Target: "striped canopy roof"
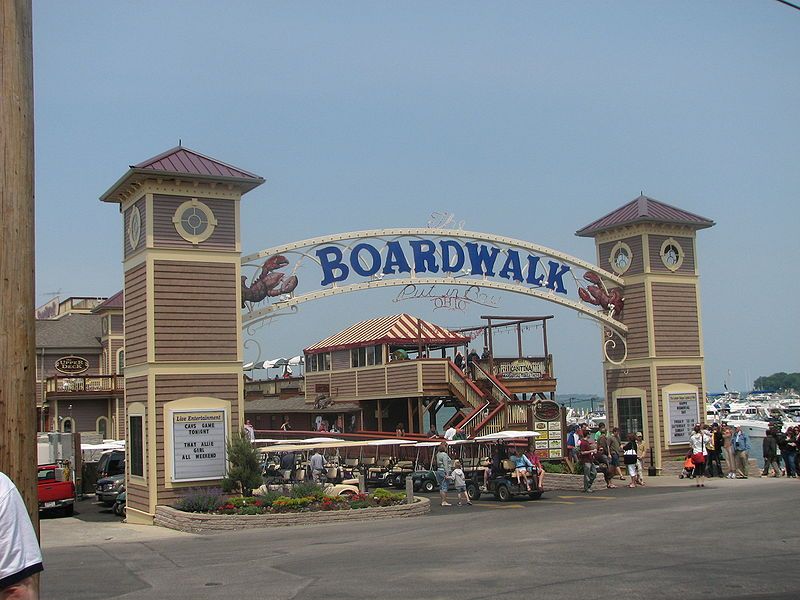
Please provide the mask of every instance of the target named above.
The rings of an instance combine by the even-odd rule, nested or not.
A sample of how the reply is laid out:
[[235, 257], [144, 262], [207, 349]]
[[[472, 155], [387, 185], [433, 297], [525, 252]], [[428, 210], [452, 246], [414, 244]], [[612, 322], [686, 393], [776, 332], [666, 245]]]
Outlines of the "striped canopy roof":
[[404, 313], [362, 321], [305, 349], [306, 353], [312, 354], [334, 350], [340, 350], [387, 343], [397, 345], [416, 345], [420, 342], [424, 345], [461, 345], [469, 342], [469, 338], [459, 335], [439, 326]]

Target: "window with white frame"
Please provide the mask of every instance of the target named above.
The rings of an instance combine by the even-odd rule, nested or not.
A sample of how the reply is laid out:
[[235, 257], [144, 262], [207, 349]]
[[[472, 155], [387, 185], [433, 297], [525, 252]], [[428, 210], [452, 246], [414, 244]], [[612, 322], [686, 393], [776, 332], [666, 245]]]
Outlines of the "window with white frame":
[[331, 368], [331, 357], [329, 352], [327, 353], [310, 354], [306, 358], [306, 370], [310, 372], [323, 371], [329, 371]]

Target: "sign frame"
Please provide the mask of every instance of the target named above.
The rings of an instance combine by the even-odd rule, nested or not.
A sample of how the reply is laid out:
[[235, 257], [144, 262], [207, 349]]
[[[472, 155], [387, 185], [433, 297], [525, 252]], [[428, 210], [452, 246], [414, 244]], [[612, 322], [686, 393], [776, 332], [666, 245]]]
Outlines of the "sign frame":
[[[228, 409], [221, 407], [216, 408], [182, 408], [170, 409], [167, 411], [169, 416], [171, 449], [169, 448], [171, 455], [171, 476], [170, 483], [185, 483], [205, 481], [218, 481], [222, 479], [227, 475], [228, 467], [227, 451], [228, 433]], [[222, 462], [223, 466], [223, 474], [219, 476], [179, 478], [177, 474], [179, 467], [176, 457], [176, 433], [175, 435], [176, 415], [182, 413], [219, 413], [223, 416], [220, 421], [223, 428]]]
[[[688, 444], [694, 424], [700, 423], [700, 403], [699, 394], [697, 390], [678, 390], [664, 391], [665, 399], [664, 405], [665, 411], [666, 441], [669, 446], [676, 446]], [[686, 434], [684, 439], [674, 437], [676, 418], [681, 416], [681, 422], [686, 421], [684, 426]], [[676, 409], [680, 410], [680, 408], [672, 406], [679, 403], [688, 403], [689, 405], [685, 411], [679, 415], [675, 413]], [[688, 421], [692, 419], [694, 415], [694, 421], [690, 423]]]
[[[65, 376], [77, 376], [87, 372], [89, 370], [90, 366], [89, 360], [83, 357], [75, 355], [67, 355], [59, 358], [54, 361], [54, 369], [59, 373]], [[81, 362], [81, 366], [77, 368], [65, 370], [61, 365], [62, 361], [70, 361]]]

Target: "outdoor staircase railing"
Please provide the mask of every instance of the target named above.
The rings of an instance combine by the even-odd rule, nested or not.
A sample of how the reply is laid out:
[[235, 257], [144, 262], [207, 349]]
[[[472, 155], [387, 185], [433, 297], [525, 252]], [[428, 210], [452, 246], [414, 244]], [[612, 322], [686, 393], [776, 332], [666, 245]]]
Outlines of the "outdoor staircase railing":
[[452, 390], [459, 399], [473, 409], [483, 409], [488, 400], [485, 396], [484, 392], [469, 379], [455, 364], [450, 361], [448, 372], [448, 382]]
[[486, 371], [476, 363], [472, 363], [476, 380], [480, 381], [484, 381], [488, 383], [487, 387], [492, 398], [498, 403], [504, 404], [514, 401], [514, 396], [496, 377]]

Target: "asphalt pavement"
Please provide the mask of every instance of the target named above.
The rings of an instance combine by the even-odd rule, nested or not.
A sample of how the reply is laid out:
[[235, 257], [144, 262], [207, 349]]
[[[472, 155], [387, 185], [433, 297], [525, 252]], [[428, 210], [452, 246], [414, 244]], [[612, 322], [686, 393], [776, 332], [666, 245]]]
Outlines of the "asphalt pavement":
[[800, 480], [751, 479], [744, 481], [714, 481], [702, 489], [681, 480], [659, 478], [646, 488], [599, 490], [593, 494], [552, 491], [539, 500], [521, 499], [506, 503], [483, 498], [472, 506], [439, 507], [433, 494], [432, 513], [418, 518], [266, 529], [206, 535], [185, 534], [158, 528], [121, 524], [118, 518], [79, 507], [77, 517], [45, 520], [42, 524], [45, 565], [42, 581], [42, 599], [155, 599], [194, 600], [237, 597], [268, 599], [356, 598], [481, 600], [544, 596], [551, 600], [581, 597], [682, 598], [782, 599], [796, 597], [793, 573], [800, 544], [800, 526], [797, 515]]

